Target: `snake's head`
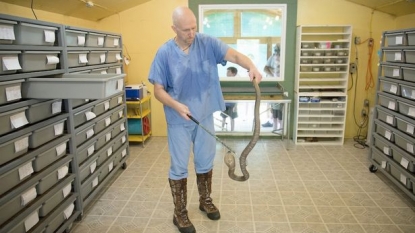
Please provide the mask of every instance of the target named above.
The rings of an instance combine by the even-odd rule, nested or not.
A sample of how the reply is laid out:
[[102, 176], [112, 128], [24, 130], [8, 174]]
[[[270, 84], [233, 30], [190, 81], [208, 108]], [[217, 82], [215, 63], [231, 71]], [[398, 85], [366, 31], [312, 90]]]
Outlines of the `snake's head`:
[[234, 153], [230, 151], [228, 151], [225, 155], [224, 160], [225, 164], [229, 167], [227, 168], [234, 169], [235, 167], [235, 160]]

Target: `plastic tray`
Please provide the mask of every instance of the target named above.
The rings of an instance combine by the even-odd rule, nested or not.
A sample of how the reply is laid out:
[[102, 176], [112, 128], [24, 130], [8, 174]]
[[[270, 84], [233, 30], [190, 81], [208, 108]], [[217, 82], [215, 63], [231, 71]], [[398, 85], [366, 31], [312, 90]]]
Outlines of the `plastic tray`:
[[95, 151], [95, 145], [96, 141], [92, 141], [84, 148], [78, 151], [76, 157], [77, 155], [77, 159], [78, 165], [81, 165], [85, 160], [86, 162], [87, 158], [93, 155], [94, 155]]
[[121, 124], [114, 126], [114, 128], [111, 132], [111, 137], [113, 138], [115, 137], [120, 133], [124, 131], [125, 131], [126, 127], [125, 126], [125, 122], [122, 122]]
[[415, 100], [415, 86], [411, 86], [400, 84], [401, 94], [401, 96], [409, 99]]
[[415, 124], [409, 122], [399, 118], [399, 117], [396, 118], [397, 124], [397, 128], [403, 132], [404, 132], [409, 135], [413, 137], [415, 137], [415, 131], [414, 133]]
[[106, 59], [106, 51], [91, 51], [88, 55], [88, 65], [93, 65], [104, 64]]
[[104, 34], [94, 33], [89, 32], [86, 37], [86, 46], [89, 47], [103, 47], [105, 42], [105, 36]]
[[75, 108], [83, 105], [89, 102], [89, 99], [73, 99], [71, 100], [72, 102], [72, 107]]
[[91, 161], [80, 171], [80, 176], [79, 174], [81, 184], [84, 183], [85, 179], [90, 175], [97, 171], [98, 167], [97, 161], [98, 159], [97, 157], [95, 160]]
[[120, 46], [121, 41], [120, 38], [122, 37], [115, 35], [106, 35], [105, 42], [104, 46], [110, 48], [119, 48]]
[[46, 192], [47, 191], [56, 184], [62, 179], [68, 175], [62, 176], [64, 177], [59, 177], [59, 172], [60, 170], [63, 175], [64, 173], [62, 172], [66, 170], [69, 171], [69, 166], [70, 162], [68, 162], [68, 163], [58, 168], [57, 169], [41, 179], [36, 187], [38, 194], [40, 195]]
[[406, 63], [411, 63], [415, 64], [415, 50], [404, 50], [405, 55], [405, 59]]
[[[23, 164], [16, 167], [4, 174], [0, 176], [0, 180], [2, 181], [2, 185], [0, 185], [0, 196], [2, 195], [17, 185], [31, 177], [31, 175], [33, 172], [32, 162], [34, 159], [33, 157], [31, 160]], [[22, 178], [19, 174], [19, 169], [26, 171], [25, 173], [21, 173], [25, 175]]]
[[120, 61], [121, 55], [121, 51], [108, 51], [106, 61], [106, 63], [116, 63]]
[[54, 99], [56, 100], [50, 100], [31, 105], [26, 111], [26, 115], [28, 120], [30, 124], [40, 121], [44, 120], [53, 116], [61, 113], [63, 104], [62, 105], [62, 100]]
[[65, 30], [66, 46], [73, 47], [73, 46], [77, 47], [81, 47], [85, 46], [86, 40], [86, 32], [73, 30]]
[[110, 141], [112, 137], [111, 136], [111, 132], [108, 132], [106, 133], [100, 137], [98, 139], [95, 144], [95, 150], [98, 150], [102, 148], [106, 143]]
[[[0, 51], [0, 75], [9, 74], [13, 74], [15, 73], [19, 70], [21, 70], [21, 65], [18, 57], [21, 52], [19, 51]], [[5, 59], [13, 64], [8, 64], [8, 63], [5, 64], [4, 59]]]
[[[30, 72], [39, 71], [50, 70], [54, 70], [57, 68], [57, 64], [60, 62], [59, 57], [60, 52], [58, 51], [25, 51], [19, 56], [21, 56], [22, 72]], [[57, 61], [53, 61], [49, 58], [58, 59]]]
[[11, 33], [10, 34], [8, 37], [9, 38], [4, 38], [0, 39], [0, 44], [13, 44], [15, 40], [15, 35], [14, 33], [15, 29], [14, 29], [17, 24], [17, 22], [16, 21], [12, 21], [0, 19], [0, 25], [1, 27], [6, 28], [7, 31]]
[[110, 109], [110, 101], [105, 101], [100, 103], [99, 103], [94, 106], [93, 111], [97, 116], [101, 115], [102, 114]]
[[117, 106], [122, 104], [123, 102], [124, 96], [122, 95], [117, 95], [119, 96], [112, 97], [110, 100], [110, 109], [117, 107]]
[[97, 164], [98, 166], [102, 166], [103, 163], [105, 163], [105, 161], [113, 155], [114, 155], [115, 151], [113, 148], [113, 144], [105, 146], [105, 149], [101, 150], [99, 155], [98, 157]]
[[407, 81], [414, 82], [415, 82], [415, 68], [403, 67], [402, 66], [402, 71], [403, 79]]
[[414, 157], [399, 149], [395, 149], [395, 147], [392, 151], [393, 159], [404, 168], [411, 172], [415, 172], [414, 163], [415, 158]]
[[382, 106], [391, 110], [397, 111], [398, 109], [398, 103], [396, 99], [393, 99], [380, 94], [379, 95], [379, 104]]
[[68, 148], [68, 144], [67, 144], [69, 140], [67, 140], [63, 142], [36, 156], [36, 158], [33, 162], [33, 167], [35, 172], [39, 172], [46, 167], [61, 158], [67, 153], [67, 149], [66, 149], [58, 155], [58, 148], [64, 148], [62, 147]]
[[376, 161], [379, 165], [382, 165], [383, 162], [386, 162], [386, 159], [376, 150], [372, 150], [371, 153], [371, 158]]
[[385, 55], [385, 60], [388, 62], [405, 62], [405, 58], [404, 53], [402, 50], [386, 50], [384, 51]]
[[31, 133], [29, 133], [24, 135], [6, 142], [2, 144], [0, 144], [0, 166], [24, 154], [28, 151], [28, 145], [29, 135], [31, 135]]
[[81, 196], [84, 201], [96, 187], [99, 186], [100, 180], [98, 176], [99, 176], [100, 172], [98, 172], [92, 176], [95, 176], [88, 182], [82, 185], [81, 190]]
[[[28, 124], [28, 123], [27, 119], [25, 115], [25, 111], [28, 107], [22, 107], [24, 108], [15, 109], [7, 112], [1, 113], [0, 114], [0, 126], [1, 124], [0, 131], [0, 135], [11, 132]], [[13, 121], [15, 125], [14, 126], [11, 119], [15, 119]]]
[[117, 66], [109, 67], [107, 71], [108, 74], [120, 74], [122, 73], [122, 69], [121, 65], [119, 66]]
[[401, 79], [403, 78], [402, 73], [402, 71], [400, 67], [398, 66], [390, 66], [382, 65], [383, 75], [383, 76], [397, 79]]
[[391, 148], [388, 143], [387, 143], [383, 140], [379, 139], [375, 137], [375, 141], [374, 142], [376, 143], [374, 143], [376, 147], [386, 155], [391, 156], [392, 154]]
[[110, 74], [105, 75], [101, 74], [65, 74], [58, 78], [30, 78], [23, 84], [22, 88], [26, 94], [26, 98], [56, 99], [56, 98], [69, 99], [103, 99], [119, 93], [123, 92], [125, 74], [114, 75]]
[[[39, 208], [41, 207], [38, 207], [38, 208], [28, 215], [27, 218], [23, 220], [17, 224], [16, 223], [13, 229], [6, 233], [17, 233], [34, 232], [30, 230], [36, 226], [39, 221], [40, 221], [39, 216]], [[27, 221], [27, 219], [29, 216], [37, 216], [32, 218], [37, 220], [37, 222], [29, 221], [28, 222], [29, 228], [27, 229], [25, 225], [26, 225], [25, 221]]]
[[44, 127], [37, 130], [33, 131], [32, 135], [29, 136], [29, 148], [36, 148], [58, 137], [64, 133], [64, 130], [60, 131], [60, 130], [64, 128], [64, 125], [66, 121], [66, 119], [60, 121], [50, 125]]
[[402, 114], [412, 118], [415, 118], [415, 107], [407, 103], [406, 103], [399, 101], [398, 100], [399, 108], [399, 112]]
[[75, 138], [75, 142], [77, 147], [81, 145], [86, 142], [89, 138], [94, 137], [92, 136], [96, 134], [95, 133], [93, 129], [94, 125], [90, 125], [92, 126], [89, 126], [84, 129], [76, 134]]
[[25, 80], [12, 80], [14, 81], [10, 81], [0, 82], [0, 105], [6, 104], [14, 102], [21, 100], [22, 96], [21, 85], [24, 81]]
[[380, 90], [384, 92], [400, 96], [400, 89], [398, 84], [391, 82], [386, 81], [384, 80], [380, 80]]
[[[65, 195], [64, 197], [64, 189], [68, 187], [68, 185], [71, 186], [71, 191], [72, 189], [72, 184], [73, 180], [70, 181], [70, 182], [66, 184], [63, 188], [54, 194], [54, 195], [44, 202], [39, 211], [39, 215], [40, 217], [44, 217], [48, 214], [62, 202], [66, 197]], [[70, 193], [66, 194], [69, 195], [70, 195]]]
[[[57, 41], [56, 36], [56, 32], [59, 28], [53, 27], [40, 25], [36, 24], [25, 23], [21, 22], [23, 23], [18, 23], [15, 27], [16, 44], [23, 45], [38, 45], [49, 46], [54, 45]], [[48, 35], [48, 41], [45, 36], [46, 32]]]
[[93, 115], [95, 115], [92, 110], [94, 108], [90, 107], [92, 108], [88, 108], [74, 114], [74, 126], [77, 127], [87, 122], [88, 120], [87, 115], [92, 118], [88, 119], [91, 120], [95, 118], [97, 116], [93, 117]]
[[94, 126], [94, 131], [96, 134], [102, 131], [108, 127], [109, 127], [111, 123], [111, 119], [110, 116], [107, 117], [97, 122]]
[[396, 119], [394, 115], [390, 114], [379, 109], [377, 109], [378, 119], [394, 127], [396, 127]]
[[91, 70], [91, 74], [109, 74], [107, 72], [107, 68], [98, 68], [100, 69], [95, 69]]
[[411, 46], [414, 46], [415, 44], [415, 31], [409, 31], [411, 32], [406, 32], [407, 36], [407, 44]]
[[70, 68], [77, 67], [86, 66], [88, 62], [88, 57], [89, 51], [69, 51], [67, 54], [68, 63], [68, 67]]
[[395, 144], [401, 148], [408, 153], [414, 156], [415, 154], [415, 143], [413, 137], [411, 137], [406, 135], [402, 135], [396, 134], [395, 137]]
[[395, 138], [393, 132], [385, 128], [381, 125], [379, 124], [375, 124], [376, 131], [378, 134], [379, 135], [388, 140], [392, 142], [394, 142]]
[[406, 45], [406, 40], [404, 32], [401, 32], [397, 33], [385, 34], [385, 35], [387, 39], [387, 45], [390, 46], [401, 46]]
[[390, 164], [390, 173], [396, 180], [401, 181], [399, 182], [407, 188], [407, 189], [412, 190], [412, 183], [409, 178], [408, 175], [401, 173], [401, 172], [394, 164]]
[[[55, 218], [49, 222], [49, 223], [46, 229], [45, 228], [45, 233], [54, 233], [59, 227], [61, 225], [66, 221], [66, 218], [64, 212], [65, 210], [69, 208], [73, 209], [75, 208], [70, 206], [74, 206], [74, 203], [72, 203], [66, 207], [64, 211], [59, 213], [60, 214], [57, 214]], [[73, 210], [70, 214], [72, 215], [73, 214]]]

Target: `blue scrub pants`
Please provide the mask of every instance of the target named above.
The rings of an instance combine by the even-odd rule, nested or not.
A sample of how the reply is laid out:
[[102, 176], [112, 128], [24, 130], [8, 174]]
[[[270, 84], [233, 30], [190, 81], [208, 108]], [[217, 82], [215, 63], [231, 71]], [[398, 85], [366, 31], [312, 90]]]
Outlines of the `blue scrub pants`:
[[[197, 174], [206, 173], [212, 169], [216, 151], [216, 139], [210, 135], [201, 128], [194, 122], [188, 122], [190, 123], [175, 125], [168, 125], [168, 139], [171, 164], [169, 174], [169, 178], [173, 180], [179, 180], [188, 177], [188, 164], [190, 156], [191, 146], [193, 142], [193, 149], [195, 168]], [[207, 128], [210, 132], [214, 132], [213, 114], [200, 121], [200, 124]]]

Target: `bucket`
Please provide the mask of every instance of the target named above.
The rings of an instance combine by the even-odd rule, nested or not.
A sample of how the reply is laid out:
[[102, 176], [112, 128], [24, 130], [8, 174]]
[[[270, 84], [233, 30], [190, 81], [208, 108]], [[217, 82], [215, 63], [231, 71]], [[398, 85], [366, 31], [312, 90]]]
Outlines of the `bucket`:
[[147, 116], [141, 119], [128, 119], [128, 134], [132, 134], [147, 135], [150, 131], [150, 121], [148, 117]]

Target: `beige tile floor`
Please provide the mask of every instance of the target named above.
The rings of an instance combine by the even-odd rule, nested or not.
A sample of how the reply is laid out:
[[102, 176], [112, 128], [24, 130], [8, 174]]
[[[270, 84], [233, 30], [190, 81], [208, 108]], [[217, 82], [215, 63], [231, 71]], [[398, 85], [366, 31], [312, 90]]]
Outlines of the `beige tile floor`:
[[[367, 158], [368, 150], [355, 148], [353, 141], [348, 141], [342, 146], [297, 146], [275, 139], [261, 139], [248, 157], [248, 169], [251, 175], [247, 182], [236, 182], [227, 177], [227, 168], [222, 159], [226, 150], [218, 142], [213, 178], [213, 200], [221, 212], [221, 220], [212, 222], [198, 208], [198, 196], [194, 170], [191, 162], [188, 184], [188, 206], [189, 216], [198, 232], [245, 233], [334, 232], [382, 232], [386, 233], [403, 232], [415, 232], [415, 203], [379, 172], [371, 174], [368, 170], [369, 163]], [[103, 233], [141, 232], [150, 233], [174, 233], [178, 231], [172, 222], [173, 203], [167, 178], [169, 163], [169, 156], [166, 137], [152, 137], [144, 147], [140, 144], [131, 145], [127, 169], [119, 172], [114, 176], [114, 180], [88, 208], [81, 221], [76, 223], [71, 232], [76, 233], [96, 232]], [[225, 139], [226, 143], [240, 153], [246, 145], [249, 139]]]

